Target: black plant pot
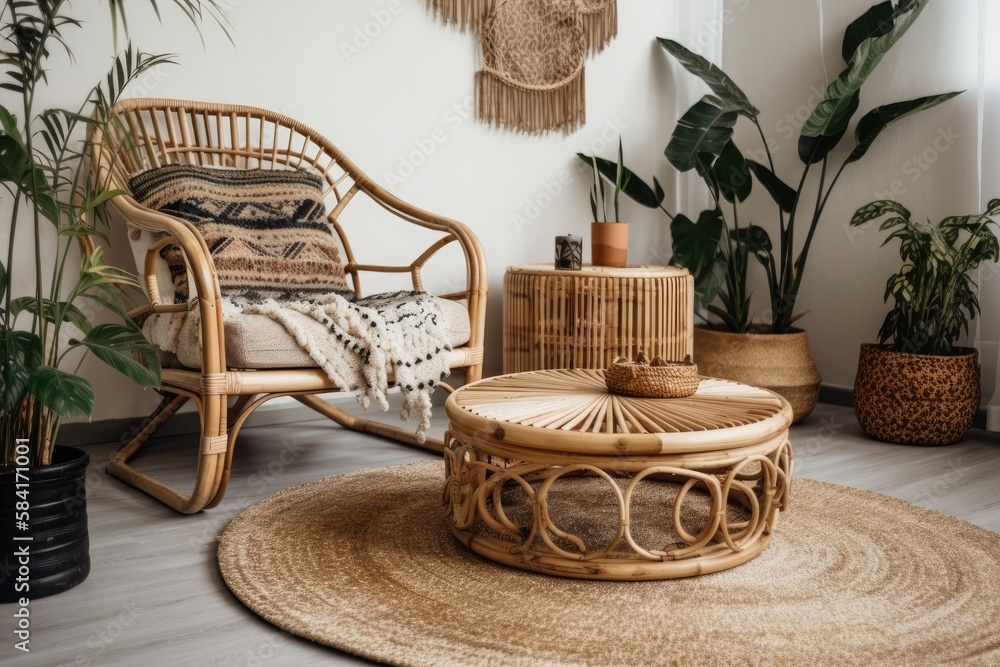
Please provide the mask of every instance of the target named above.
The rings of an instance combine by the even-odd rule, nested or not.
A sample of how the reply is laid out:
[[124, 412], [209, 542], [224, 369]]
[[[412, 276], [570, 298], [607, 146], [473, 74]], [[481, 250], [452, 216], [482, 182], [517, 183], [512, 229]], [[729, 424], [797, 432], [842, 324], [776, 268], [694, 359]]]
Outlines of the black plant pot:
[[[19, 479], [11, 468], [0, 468], [0, 548], [4, 549], [0, 561], [0, 602], [13, 602], [23, 598], [34, 599], [50, 596], [70, 589], [84, 581], [90, 572], [89, 539], [86, 505], [86, 471], [90, 459], [89, 454], [77, 448], [56, 446], [52, 464], [48, 466], [28, 467]], [[25, 518], [19, 513], [27, 511], [27, 530], [17, 523]], [[26, 548], [28, 553], [26, 558], [20, 555]]]

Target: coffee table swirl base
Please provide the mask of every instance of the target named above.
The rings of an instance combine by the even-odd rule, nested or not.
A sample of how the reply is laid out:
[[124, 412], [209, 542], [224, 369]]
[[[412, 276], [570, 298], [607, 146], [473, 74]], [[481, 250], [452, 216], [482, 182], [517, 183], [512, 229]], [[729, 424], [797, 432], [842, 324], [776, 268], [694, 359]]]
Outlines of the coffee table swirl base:
[[[631, 399], [607, 393], [601, 370], [565, 370], [523, 373], [487, 379], [458, 391], [448, 400], [449, 431], [446, 435], [444, 500], [450, 530], [460, 542], [480, 555], [510, 566], [567, 577], [609, 580], [645, 580], [687, 577], [732, 568], [758, 555], [769, 544], [780, 512], [788, 506], [792, 468], [792, 452], [787, 433], [792, 411], [785, 400], [767, 391], [722, 380], [704, 379], [698, 393], [688, 399]], [[558, 525], [552, 505], [583, 479], [591, 479], [591, 488], [607, 489], [587, 495], [588, 508], [605, 501], [618, 522], [612, 538], [596, 545]], [[675, 484], [664, 506], [651, 513], [634, 511], [645, 484]], [[639, 544], [645, 520], [670, 529], [678, 541], [664, 545]], [[697, 501], [707, 507], [694, 527], [684, 504]], [[511, 511], [505, 498], [518, 500], [520, 511]]]

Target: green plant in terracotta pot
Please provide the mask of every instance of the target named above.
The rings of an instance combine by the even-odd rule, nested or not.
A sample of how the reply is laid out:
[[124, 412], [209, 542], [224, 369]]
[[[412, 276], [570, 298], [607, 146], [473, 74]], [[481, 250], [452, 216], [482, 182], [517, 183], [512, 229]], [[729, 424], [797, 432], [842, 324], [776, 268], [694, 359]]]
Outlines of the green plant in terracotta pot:
[[[579, 157], [592, 167], [593, 182], [590, 193], [590, 202], [593, 219], [591, 226], [591, 248], [592, 264], [599, 266], [624, 267], [627, 263], [628, 237], [628, 223], [620, 220], [620, 193], [636, 188], [632, 180], [633, 174], [624, 167], [622, 143], [620, 137], [616, 163], [578, 153]], [[611, 198], [613, 216], [609, 221], [608, 212], [608, 194], [602, 174], [610, 181], [614, 189]]]
[[[852, 164], [863, 158], [883, 131], [894, 122], [947, 101], [959, 92], [928, 96], [875, 108], [858, 120], [850, 152], [837, 152], [859, 107], [862, 86], [891, 48], [903, 37], [930, 0], [903, 0], [876, 4], [847, 26], [841, 46], [846, 67], [827, 88], [823, 97], [801, 129], [797, 150], [803, 168], [794, 188], [778, 176], [761, 121], [761, 112], [732, 78], [716, 66], [673, 40], [657, 38], [661, 47], [712, 90], [680, 117], [665, 151], [669, 163], [680, 172], [695, 172], [703, 179], [715, 204], [692, 219], [681, 213], [669, 214], [674, 264], [688, 268], [695, 279], [696, 305], [716, 318], [694, 328], [695, 358], [702, 373], [775, 390], [792, 404], [795, 422], [807, 417], [818, 400], [821, 377], [812, 357], [806, 332], [794, 326], [807, 312], [796, 308], [814, 235], [841, 175]], [[776, 205], [777, 245], [763, 227], [746, 223], [739, 206], [750, 194], [754, 180], [766, 190]], [[748, 275], [749, 256], [759, 261], [767, 280], [771, 322], [753, 320]], [[760, 153], [766, 157], [764, 163], [745, 158], [735, 139], [735, 127], [741, 119], [752, 124], [760, 138]], [[663, 190], [655, 181], [652, 189], [633, 176], [631, 189], [623, 191], [643, 206], [663, 209]]]
[[[85, 487], [88, 454], [80, 449], [56, 445], [62, 419], [77, 416], [90, 417], [95, 398], [93, 386], [78, 373], [84, 357], [91, 354], [143, 387], [159, 386], [161, 370], [156, 354], [127, 313], [132, 306], [125, 290], [141, 287], [136, 277], [105, 264], [99, 247], [78, 257], [75, 252], [81, 239], [106, 238], [92, 222], [107, 222], [103, 206], [119, 192], [108, 191], [86, 164], [86, 136], [103, 126], [103, 118], [130, 81], [171, 58], [139, 52], [130, 45], [115, 56], [110, 70], [78, 108], [40, 108], [47, 95], [51, 53], [69, 52], [68, 33], [84, 27], [67, 0], [39, 0], [35, 2], [5, 2], [0, 8], [0, 52], [4, 65], [1, 86], [8, 96], [0, 107], [0, 183], [8, 247], [0, 258], [0, 502], [5, 512], [0, 519], [0, 543], [11, 545], [14, 536], [25, 537], [44, 554], [32, 561], [29, 575], [16, 581], [12, 570], [0, 571], [0, 602], [37, 598], [67, 590], [85, 580], [90, 567]], [[196, 26], [205, 14], [224, 20], [215, 0], [172, 0]], [[114, 36], [126, 25], [126, 0], [108, 0]], [[94, 322], [100, 309], [115, 321]]]
[[948, 217], [936, 224], [912, 221], [910, 212], [899, 203], [891, 200], [876, 201], [857, 210], [850, 224], [855, 227], [884, 217], [879, 229], [889, 234], [884, 244], [898, 240], [901, 268], [887, 280], [884, 300], [893, 302], [879, 332], [879, 345], [862, 344], [854, 391], [854, 410], [864, 431], [877, 439], [905, 444], [944, 445], [957, 441], [969, 430], [980, 404], [981, 389], [978, 350], [954, 346], [980, 311], [972, 272], [983, 262], [1000, 259], [1000, 247], [991, 217], [1000, 213], [1000, 199], [993, 199], [983, 214]]

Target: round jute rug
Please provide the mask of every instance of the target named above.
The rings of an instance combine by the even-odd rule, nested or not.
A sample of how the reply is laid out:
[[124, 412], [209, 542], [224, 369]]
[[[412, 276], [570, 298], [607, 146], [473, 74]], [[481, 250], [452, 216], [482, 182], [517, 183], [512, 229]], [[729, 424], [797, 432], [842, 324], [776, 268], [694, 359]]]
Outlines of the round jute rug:
[[[774, 539], [760, 556], [735, 569], [695, 578], [649, 582], [609, 582], [562, 579], [506, 567], [484, 559], [457, 544], [446, 527], [441, 506], [442, 463], [428, 462], [330, 477], [275, 494], [239, 514], [222, 536], [218, 555], [223, 577], [234, 594], [256, 614], [293, 634], [393, 666], [684, 665], [1000, 665], [1000, 536], [962, 521], [882, 495], [805, 479], [793, 482], [791, 508], [780, 517]], [[584, 502], [579, 512], [599, 519]]]

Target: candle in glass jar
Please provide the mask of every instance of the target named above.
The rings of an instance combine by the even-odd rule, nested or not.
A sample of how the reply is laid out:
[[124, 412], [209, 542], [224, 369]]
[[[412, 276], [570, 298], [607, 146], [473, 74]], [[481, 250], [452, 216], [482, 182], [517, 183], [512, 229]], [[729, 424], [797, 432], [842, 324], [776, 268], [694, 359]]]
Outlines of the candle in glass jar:
[[555, 236], [555, 268], [567, 270], [580, 270], [582, 267], [582, 258], [583, 240], [581, 236], [565, 235], [565, 236]]

